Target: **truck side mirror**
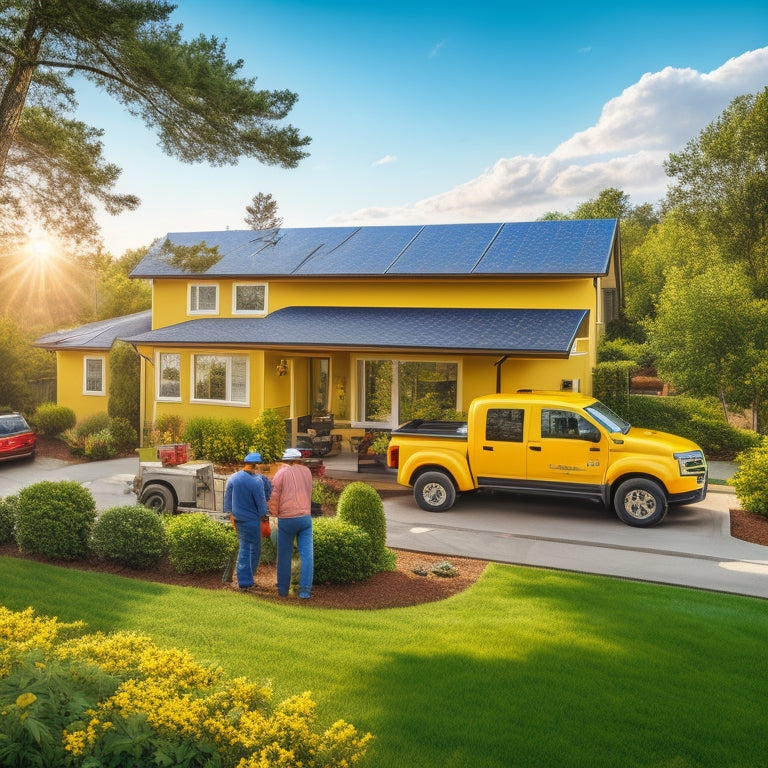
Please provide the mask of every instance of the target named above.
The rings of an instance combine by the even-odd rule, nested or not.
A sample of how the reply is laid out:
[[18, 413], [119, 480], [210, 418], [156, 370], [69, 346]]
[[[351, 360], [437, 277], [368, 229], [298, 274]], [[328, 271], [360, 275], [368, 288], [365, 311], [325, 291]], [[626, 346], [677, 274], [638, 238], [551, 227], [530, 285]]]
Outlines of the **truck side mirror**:
[[601, 432], [595, 427], [591, 426], [584, 434], [584, 439], [591, 442], [595, 443], [599, 443], [601, 439]]

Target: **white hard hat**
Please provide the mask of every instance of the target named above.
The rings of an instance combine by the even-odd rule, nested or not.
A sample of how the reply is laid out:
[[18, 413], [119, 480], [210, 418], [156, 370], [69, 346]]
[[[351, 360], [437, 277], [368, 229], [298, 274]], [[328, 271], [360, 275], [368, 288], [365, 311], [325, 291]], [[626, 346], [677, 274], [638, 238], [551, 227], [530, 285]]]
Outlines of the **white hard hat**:
[[294, 448], [286, 448], [281, 458], [283, 460], [293, 460], [302, 458], [302, 454], [298, 449]]

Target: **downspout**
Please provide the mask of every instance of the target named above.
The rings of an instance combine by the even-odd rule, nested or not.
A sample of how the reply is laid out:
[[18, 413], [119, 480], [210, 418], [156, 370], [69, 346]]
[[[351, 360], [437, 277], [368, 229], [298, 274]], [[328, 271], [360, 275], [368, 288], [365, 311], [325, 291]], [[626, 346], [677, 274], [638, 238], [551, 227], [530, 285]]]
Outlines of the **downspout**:
[[508, 359], [508, 355], [504, 355], [498, 360], [494, 364], [496, 368], [496, 394], [501, 393], [501, 367], [506, 360]]
[[137, 345], [131, 344], [135, 351], [139, 355], [141, 362], [140, 391], [140, 428], [139, 443], [140, 447], [144, 447], [144, 427], [146, 419], [146, 389], [147, 362], [154, 368], [154, 363], [151, 359], [139, 352]]

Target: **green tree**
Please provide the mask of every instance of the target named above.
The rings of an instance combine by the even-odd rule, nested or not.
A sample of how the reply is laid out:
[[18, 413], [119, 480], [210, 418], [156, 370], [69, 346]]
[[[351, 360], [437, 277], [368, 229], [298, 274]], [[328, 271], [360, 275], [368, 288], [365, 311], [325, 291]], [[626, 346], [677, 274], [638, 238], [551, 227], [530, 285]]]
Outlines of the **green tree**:
[[278, 229], [282, 224], [282, 218], [277, 216], [277, 212], [278, 206], [277, 201], [273, 199], [271, 194], [265, 194], [260, 192], [253, 197], [251, 205], [246, 206], [247, 215], [244, 220], [251, 230], [257, 230]]
[[128, 420], [135, 430], [140, 434], [140, 357], [136, 351], [130, 344], [117, 340], [113, 346], [109, 356], [110, 376], [108, 408], [109, 417], [118, 417]]
[[29, 412], [37, 405], [35, 393], [30, 384], [55, 375], [55, 360], [47, 351], [31, 348], [31, 339], [27, 332], [23, 331], [13, 319], [0, 317], [0, 393], [0, 408]]
[[660, 375], [681, 391], [697, 396], [715, 395], [720, 399], [727, 414], [727, 403], [742, 405], [754, 404], [755, 397], [764, 389], [761, 360], [766, 355], [764, 322], [768, 316], [765, 301], [754, 298], [749, 280], [743, 273], [720, 261], [715, 261], [708, 267], [692, 275], [680, 266], [671, 268], [659, 299], [656, 318], [649, 322], [651, 348], [655, 354]]
[[666, 173], [677, 181], [669, 187], [667, 204], [686, 213], [696, 226], [706, 229], [716, 238], [726, 259], [741, 265], [752, 280], [757, 295], [768, 298], [768, 88], [755, 95], [743, 95], [734, 99], [717, 120], [711, 123], [680, 152], [671, 154], [665, 165]]
[[162, 0], [7, 0], [0, 4], [0, 156], [0, 223], [5, 234], [20, 234], [28, 220], [35, 219], [50, 231], [77, 242], [88, 240], [95, 230], [94, 203], [100, 203], [111, 215], [138, 206], [137, 197], [113, 191], [121, 170], [103, 159], [100, 131], [70, 117], [77, 104], [72, 82], [82, 77], [113, 98], [157, 133], [164, 152], [185, 162], [207, 162], [213, 165], [233, 164], [244, 156], [288, 168], [298, 165], [310, 140], [291, 125], [281, 125], [298, 98], [290, 91], [256, 90], [255, 79], [240, 77], [243, 61], [228, 61], [225, 43], [202, 35], [190, 41], [182, 39], [182, 27], [168, 22], [175, 6]]
[[661, 221], [648, 229], [636, 247], [623, 253], [623, 272], [625, 292], [625, 315], [630, 322], [638, 323], [655, 315], [655, 306], [664, 287], [667, 270], [673, 267], [678, 267], [691, 276], [719, 258], [720, 252], [717, 243], [711, 234], [693, 226], [675, 210], [667, 213]]

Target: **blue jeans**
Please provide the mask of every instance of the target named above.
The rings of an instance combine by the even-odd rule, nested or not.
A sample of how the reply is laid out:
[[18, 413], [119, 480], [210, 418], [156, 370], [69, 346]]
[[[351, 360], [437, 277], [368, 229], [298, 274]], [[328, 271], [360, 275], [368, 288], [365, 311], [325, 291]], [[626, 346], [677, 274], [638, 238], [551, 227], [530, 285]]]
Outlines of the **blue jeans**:
[[287, 596], [290, 585], [293, 548], [295, 539], [301, 564], [299, 587], [299, 598], [309, 598], [313, 579], [313, 553], [312, 520], [311, 514], [299, 517], [278, 519], [277, 554], [277, 591], [282, 596]]
[[239, 547], [236, 570], [238, 586], [242, 588], [253, 586], [255, 576], [261, 553], [261, 532], [260, 519], [249, 521], [237, 521], [236, 526], [239, 542]]

